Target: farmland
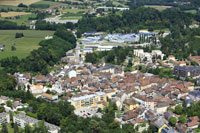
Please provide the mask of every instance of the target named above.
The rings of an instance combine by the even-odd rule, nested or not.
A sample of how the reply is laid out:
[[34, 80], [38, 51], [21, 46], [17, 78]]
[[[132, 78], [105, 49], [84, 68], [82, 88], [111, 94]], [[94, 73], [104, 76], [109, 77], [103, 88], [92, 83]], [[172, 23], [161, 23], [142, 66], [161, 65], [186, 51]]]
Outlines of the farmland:
[[2, 12], [1, 14], [0, 12], [1, 16], [2, 17], [11, 17], [18, 16], [32, 14], [29, 12]]
[[41, 1], [39, 0], [1, 0], [0, 5], [6, 5], [17, 6], [21, 3], [26, 4], [24, 5], [29, 5], [36, 2]]
[[172, 8], [172, 6], [164, 6], [150, 5], [145, 5], [145, 7], [153, 8], [158, 10], [161, 11], [166, 10], [164, 9]]
[[[1, 45], [5, 45], [5, 48], [3, 52], [0, 52], [0, 59], [13, 56], [16, 56], [20, 58], [23, 58], [29, 55], [29, 54], [32, 50], [40, 48], [39, 47], [39, 45], [38, 45], [41, 40], [44, 40], [44, 37], [48, 35], [53, 35], [54, 32], [52, 31], [44, 31], [26, 30], [0, 30], [0, 43]], [[23, 33], [24, 35], [24, 37], [22, 38], [15, 39], [15, 34], [18, 33]], [[13, 43], [15, 43], [16, 51], [12, 51], [11, 48]]]

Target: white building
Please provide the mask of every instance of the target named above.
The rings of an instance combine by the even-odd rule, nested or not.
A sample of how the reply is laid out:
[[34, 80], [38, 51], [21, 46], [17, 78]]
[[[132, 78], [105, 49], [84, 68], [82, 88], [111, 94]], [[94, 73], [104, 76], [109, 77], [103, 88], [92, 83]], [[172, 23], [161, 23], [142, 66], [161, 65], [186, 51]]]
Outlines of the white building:
[[9, 114], [8, 114], [4, 112], [2, 113], [0, 113], [0, 125], [2, 125], [6, 123], [10, 123], [10, 118]]
[[[13, 117], [13, 122], [15, 123], [22, 128], [25, 128], [26, 125], [32, 126], [36, 124], [38, 124], [39, 120], [35, 119], [24, 114], [18, 114]], [[45, 126], [49, 128], [49, 131], [47, 132], [52, 133], [58, 133], [60, 129], [60, 128], [52, 124], [45, 122]]]
[[68, 74], [68, 77], [71, 78], [76, 77], [77, 76], [77, 72], [75, 70], [71, 70]]

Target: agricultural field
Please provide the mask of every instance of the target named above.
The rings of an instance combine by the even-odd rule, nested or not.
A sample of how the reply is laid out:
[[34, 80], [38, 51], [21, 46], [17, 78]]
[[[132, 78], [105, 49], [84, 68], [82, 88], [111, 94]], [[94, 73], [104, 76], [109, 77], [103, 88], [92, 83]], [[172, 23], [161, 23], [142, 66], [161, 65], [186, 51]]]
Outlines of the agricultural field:
[[[5, 47], [4, 51], [0, 52], [0, 59], [6, 58], [7, 57], [16, 56], [20, 58], [24, 58], [29, 55], [32, 50], [40, 48], [39, 47], [39, 45], [38, 45], [41, 40], [44, 40], [45, 36], [49, 35], [53, 35], [54, 31], [45, 31], [27, 30], [0, 30], [0, 43], [1, 45], [5, 45]], [[23, 33], [24, 35], [24, 37], [15, 39], [15, 34], [17, 33]], [[16, 47], [16, 51], [12, 51], [11, 48], [14, 42], [15, 45], [14, 46]]]
[[169, 8], [172, 8], [172, 6], [164, 6], [150, 5], [145, 5], [145, 7], [148, 7], [156, 9], [160, 11], [162, 11]]
[[1, 17], [11, 17], [18, 16], [32, 14], [29, 12], [2, 12], [0, 13]]
[[26, 4], [24, 5], [29, 5], [36, 2], [41, 1], [39, 0], [0, 0], [0, 5], [4, 5], [17, 6], [21, 3]]

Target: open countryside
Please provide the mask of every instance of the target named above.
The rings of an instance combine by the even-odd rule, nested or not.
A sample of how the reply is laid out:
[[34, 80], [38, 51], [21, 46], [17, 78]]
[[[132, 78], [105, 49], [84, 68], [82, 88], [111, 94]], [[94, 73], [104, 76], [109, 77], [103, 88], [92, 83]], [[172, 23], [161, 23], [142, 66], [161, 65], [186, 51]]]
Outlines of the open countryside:
[[[38, 49], [39, 47], [39, 45], [38, 45], [41, 40], [45, 40], [43, 39], [48, 35], [53, 35], [54, 32], [52, 31], [43, 31], [25, 30], [0, 30], [0, 43], [1, 45], [5, 45], [5, 47], [4, 51], [0, 52], [0, 59], [6, 58], [7, 57], [16, 56], [20, 58], [24, 58], [29, 55], [32, 50], [34, 49]], [[15, 34], [17, 33], [23, 33], [24, 35], [24, 37], [15, 39]], [[14, 43], [15, 43], [16, 51], [12, 51], [11, 48], [13, 44]]]

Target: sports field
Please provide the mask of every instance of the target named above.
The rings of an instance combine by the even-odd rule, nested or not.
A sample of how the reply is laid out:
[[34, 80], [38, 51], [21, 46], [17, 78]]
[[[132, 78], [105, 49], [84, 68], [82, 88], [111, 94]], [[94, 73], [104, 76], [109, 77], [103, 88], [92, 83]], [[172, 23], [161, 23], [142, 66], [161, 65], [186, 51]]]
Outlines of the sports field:
[[24, 5], [29, 5], [36, 2], [41, 1], [39, 0], [0, 0], [0, 5], [6, 5], [17, 6], [21, 3], [26, 4]]
[[[5, 47], [4, 51], [0, 52], [0, 59], [13, 56], [16, 56], [20, 58], [24, 58], [29, 55], [32, 50], [40, 48], [39, 47], [39, 45], [38, 45], [41, 40], [44, 40], [45, 36], [49, 35], [53, 35], [54, 32], [52, 31], [45, 31], [27, 30], [0, 30], [0, 45], [5, 45]], [[23, 33], [25, 37], [16, 39], [15, 36], [16, 33]], [[12, 51], [11, 48], [12, 44], [15, 43], [16, 51]]]

